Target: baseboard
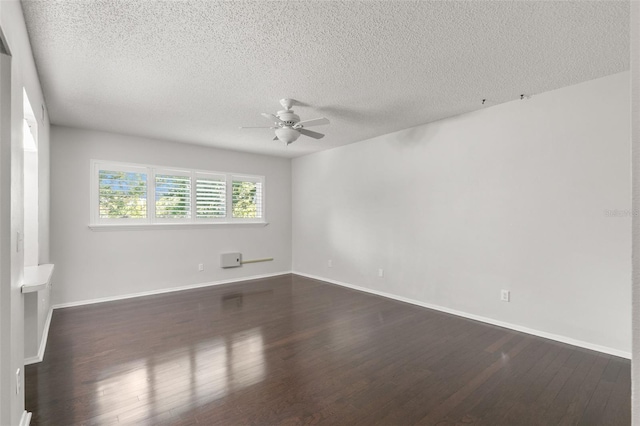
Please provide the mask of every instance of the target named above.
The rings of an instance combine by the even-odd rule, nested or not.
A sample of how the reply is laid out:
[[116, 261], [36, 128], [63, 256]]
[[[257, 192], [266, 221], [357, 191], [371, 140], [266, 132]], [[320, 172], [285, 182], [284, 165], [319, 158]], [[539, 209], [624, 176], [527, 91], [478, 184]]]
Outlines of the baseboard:
[[20, 420], [19, 426], [29, 426], [31, 420], [32, 414], [31, 412], [23, 411], [23, 413]]
[[322, 281], [352, 289], [404, 302], [474, 320], [502, 327], [548, 339], [620, 357], [628, 359], [631, 359], [631, 353], [567, 337], [501, 321], [440, 306], [431, 304], [416, 300], [351, 284], [297, 271], [291, 273], [301, 276]]
[[57, 304], [52, 306], [53, 309], [57, 309], [101, 303], [147, 296], [174, 292], [194, 289], [212, 286], [234, 283], [245, 281], [275, 277], [293, 273], [290, 271], [283, 271], [274, 273], [250, 276], [216, 281], [169, 288], [115, 296], [65, 303]]
[[43, 331], [39, 348], [37, 355], [32, 357], [25, 358], [24, 365], [28, 365], [40, 362], [44, 359], [44, 355], [46, 347], [52, 316], [53, 311], [53, 307], [50, 307], [47, 317], [45, 321]]

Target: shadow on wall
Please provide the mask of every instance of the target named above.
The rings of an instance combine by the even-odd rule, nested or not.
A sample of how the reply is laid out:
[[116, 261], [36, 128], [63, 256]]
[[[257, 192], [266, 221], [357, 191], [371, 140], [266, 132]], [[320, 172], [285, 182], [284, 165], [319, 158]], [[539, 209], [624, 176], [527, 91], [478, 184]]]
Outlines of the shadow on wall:
[[391, 146], [400, 149], [414, 147], [419, 145], [424, 146], [434, 139], [439, 132], [441, 125], [438, 123], [432, 123], [428, 125], [421, 125], [400, 131], [384, 137], [389, 141], [387, 143]]

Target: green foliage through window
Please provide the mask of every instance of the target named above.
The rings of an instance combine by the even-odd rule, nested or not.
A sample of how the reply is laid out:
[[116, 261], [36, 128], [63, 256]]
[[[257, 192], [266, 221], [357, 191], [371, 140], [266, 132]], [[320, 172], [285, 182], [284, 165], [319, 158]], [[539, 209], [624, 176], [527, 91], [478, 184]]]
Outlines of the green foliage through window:
[[188, 176], [157, 174], [155, 178], [156, 217], [161, 218], [191, 218], [191, 178]]
[[195, 224], [240, 222], [247, 223], [265, 223], [264, 198], [264, 177], [231, 173], [152, 166], [148, 165], [98, 161], [92, 159], [91, 196], [91, 225], [116, 225], [120, 223], [126, 226], [133, 225], [136, 229], [139, 225], [191, 223]]
[[99, 218], [147, 218], [147, 175], [144, 173], [122, 172], [118, 171], [99, 170]]
[[235, 181], [234, 179], [232, 187], [233, 209], [233, 218], [262, 218], [262, 184], [258, 182], [244, 181]]

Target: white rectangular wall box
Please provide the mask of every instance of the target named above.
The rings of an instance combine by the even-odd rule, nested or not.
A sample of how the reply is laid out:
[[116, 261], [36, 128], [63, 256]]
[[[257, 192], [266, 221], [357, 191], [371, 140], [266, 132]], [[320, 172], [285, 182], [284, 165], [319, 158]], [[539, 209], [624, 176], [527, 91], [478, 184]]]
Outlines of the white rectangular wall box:
[[241, 267], [241, 253], [226, 253], [222, 254], [221, 253], [220, 266], [223, 268]]

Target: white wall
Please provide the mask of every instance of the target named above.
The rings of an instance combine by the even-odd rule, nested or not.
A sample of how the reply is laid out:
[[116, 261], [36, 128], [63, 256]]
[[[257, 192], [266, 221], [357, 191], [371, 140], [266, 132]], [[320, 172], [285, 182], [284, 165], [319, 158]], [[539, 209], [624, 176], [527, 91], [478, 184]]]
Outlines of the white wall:
[[39, 230], [38, 223], [39, 218], [38, 197], [38, 153], [25, 151], [24, 154], [24, 247], [24, 266], [37, 266], [39, 262], [38, 234]]
[[636, 426], [640, 425], [640, 215], [640, 166], [640, 2], [631, 2], [631, 46], [630, 50], [631, 54], [632, 90], [632, 133], [633, 209], [634, 213], [633, 222], [633, 295], [632, 299], [633, 305], [632, 331], [633, 337], [632, 360], [632, 424]]
[[[631, 217], [606, 217], [605, 210], [630, 210], [630, 150], [629, 71], [464, 115], [295, 159], [292, 170], [293, 228], [293, 270], [297, 272], [362, 287], [461, 312], [580, 341], [602, 349], [625, 354], [631, 351], [630, 258]], [[511, 290], [510, 304], [499, 300], [500, 289]], [[384, 278], [378, 278], [378, 268], [384, 268]]]
[[[19, 367], [24, 377], [24, 301], [20, 289], [23, 273], [23, 253], [15, 250], [18, 232], [23, 233], [23, 158], [22, 137], [23, 115], [23, 87], [38, 112], [44, 103], [43, 97], [31, 51], [20, 2], [16, 0], [0, 1], [0, 25], [8, 43], [12, 55], [11, 72], [11, 96], [10, 139], [1, 138], [2, 149], [0, 173], [2, 177], [0, 192], [3, 213], [0, 217], [0, 227], [7, 230], [0, 242], [2, 246], [2, 263], [0, 267], [0, 353], [0, 425], [18, 424], [24, 412], [24, 385], [18, 395], [15, 391], [15, 372]], [[39, 156], [41, 189], [47, 187], [49, 128], [48, 118], [36, 114], [40, 131], [39, 138]], [[48, 239], [49, 215], [46, 198], [41, 203], [39, 242], [40, 251], [45, 261], [48, 254]], [[7, 151], [12, 158], [6, 158]]]
[[[10, 401], [10, 374], [12, 366], [11, 335], [12, 306], [13, 292], [11, 277], [12, 264], [11, 259], [11, 159], [12, 144], [11, 129], [11, 62], [6, 48], [3, 42], [0, 51], [0, 421], [10, 421], [12, 408]], [[1, 41], [4, 42], [4, 35], [0, 33]]]
[[[52, 126], [51, 163], [51, 218], [53, 223], [51, 256], [56, 267], [53, 283], [54, 305], [158, 290], [194, 284], [262, 275], [291, 272], [291, 206], [290, 163], [288, 159], [228, 151], [178, 143], [140, 138], [109, 133]], [[90, 217], [90, 159], [117, 161], [261, 175], [266, 176], [266, 218], [270, 225], [263, 227], [232, 225], [218, 225], [209, 228], [96, 232], [88, 228]], [[240, 268], [224, 269], [219, 268], [219, 254], [239, 250], [245, 259], [273, 257], [275, 261], [244, 265]], [[205, 271], [197, 272], [198, 263], [204, 263]]]

